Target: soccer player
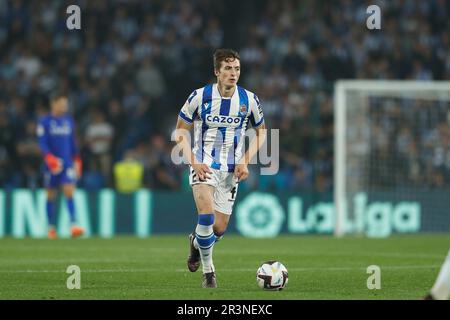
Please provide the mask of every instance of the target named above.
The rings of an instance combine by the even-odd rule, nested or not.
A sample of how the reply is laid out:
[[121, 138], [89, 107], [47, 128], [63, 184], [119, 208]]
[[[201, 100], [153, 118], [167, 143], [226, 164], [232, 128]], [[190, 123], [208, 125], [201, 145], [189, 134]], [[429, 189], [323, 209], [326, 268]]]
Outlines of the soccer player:
[[424, 299], [427, 300], [448, 300], [450, 296], [450, 251], [449, 251], [445, 261], [441, 268], [435, 283], [430, 292]]
[[54, 218], [55, 202], [59, 188], [62, 184], [62, 190], [67, 202], [67, 206], [70, 217], [72, 238], [80, 236], [85, 232], [82, 228], [76, 225], [75, 209], [73, 196], [76, 184], [76, 179], [81, 176], [82, 164], [75, 141], [74, 124], [73, 118], [67, 114], [68, 107], [67, 102], [67, 97], [63, 94], [56, 94], [50, 98], [51, 109], [51, 113], [39, 119], [37, 130], [39, 145], [44, 158], [45, 166], [45, 170], [44, 183], [47, 190], [47, 200], [46, 207], [49, 225], [48, 230], [48, 236], [51, 240], [57, 237]]
[[[265, 124], [263, 114], [258, 97], [253, 93], [237, 85], [240, 75], [240, 57], [236, 51], [229, 49], [217, 49], [213, 55], [214, 72], [217, 79], [217, 83], [207, 85], [192, 92], [179, 113], [176, 129], [176, 141], [190, 167], [190, 174], [189, 179], [198, 213], [198, 221], [194, 233], [189, 235], [190, 253], [187, 262], [188, 269], [192, 272], [197, 271], [201, 262], [203, 270], [202, 287], [207, 288], [216, 288], [217, 284], [213, 259], [213, 249], [215, 242], [221, 239], [227, 228], [232, 210], [236, 197], [239, 181], [245, 180], [249, 176], [248, 166], [249, 162], [256, 154], [265, 140]], [[247, 151], [243, 156], [244, 149], [245, 133], [249, 121], [256, 132], [256, 137], [250, 143]], [[194, 146], [191, 151], [190, 131], [194, 126]]]

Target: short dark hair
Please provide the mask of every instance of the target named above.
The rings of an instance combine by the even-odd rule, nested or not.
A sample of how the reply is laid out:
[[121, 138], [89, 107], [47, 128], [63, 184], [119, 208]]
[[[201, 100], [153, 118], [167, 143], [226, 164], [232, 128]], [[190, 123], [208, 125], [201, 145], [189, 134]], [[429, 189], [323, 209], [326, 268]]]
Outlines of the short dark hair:
[[220, 48], [222, 49], [217, 49], [214, 53], [213, 57], [214, 63], [214, 68], [215, 70], [219, 70], [221, 66], [222, 61], [226, 61], [230, 60], [232, 61], [236, 59], [240, 60], [240, 58], [239, 53], [232, 49], [228, 49]]
[[57, 92], [53, 92], [50, 96], [50, 101], [51, 103], [56, 101], [60, 99], [61, 98], [67, 98], [67, 94], [61, 91], [55, 91]]

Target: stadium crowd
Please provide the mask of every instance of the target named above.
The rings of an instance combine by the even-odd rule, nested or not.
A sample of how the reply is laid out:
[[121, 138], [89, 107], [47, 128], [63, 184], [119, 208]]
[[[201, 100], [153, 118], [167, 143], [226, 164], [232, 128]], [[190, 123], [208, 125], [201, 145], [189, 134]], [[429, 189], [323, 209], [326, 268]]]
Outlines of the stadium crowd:
[[[68, 1], [0, 1], [0, 187], [7, 189], [21, 187], [33, 188], [42, 186], [41, 160], [36, 137], [36, 119], [48, 111], [48, 97], [55, 89], [68, 91], [71, 112], [76, 119], [78, 140], [84, 165], [84, 174], [79, 186], [89, 189], [114, 186], [113, 166], [127, 155], [141, 163], [144, 168], [143, 186], [154, 189], [179, 190], [186, 186], [186, 167], [173, 165], [170, 156], [173, 145], [170, 138], [180, 108], [192, 90], [213, 81], [212, 52], [219, 47], [231, 47], [240, 51], [242, 68], [240, 84], [259, 95], [268, 127], [280, 129], [280, 172], [274, 176], [259, 176], [254, 167], [249, 168], [254, 172], [241, 188], [269, 190], [331, 191], [333, 184], [333, 111], [332, 98], [334, 81], [341, 78], [450, 80], [450, 2], [443, 0], [379, 1], [382, 12], [382, 30], [366, 29], [367, 7], [371, 1], [206, 1], [123, 1], [117, 0], [77, 1], [82, 11], [81, 30], [67, 30], [66, 25]], [[448, 131], [448, 121], [439, 127], [423, 126], [422, 136], [426, 137]], [[403, 140], [408, 138], [407, 127], [399, 133], [397, 147], [404, 148]], [[446, 170], [442, 183], [450, 185], [450, 170]], [[433, 166], [436, 161], [428, 157], [421, 167]], [[442, 146], [444, 155], [450, 153], [448, 138]]]
[[400, 188], [409, 186], [437, 188], [441, 188], [450, 185], [450, 91], [446, 100], [424, 100], [381, 98], [374, 98], [369, 108], [370, 124], [365, 130], [370, 131], [362, 135], [370, 136], [371, 148], [365, 148], [369, 151], [365, 155], [366, 165], [370, 168], [367, 176], [370, 180], [368, 184], [376, 187], [395, 186]]

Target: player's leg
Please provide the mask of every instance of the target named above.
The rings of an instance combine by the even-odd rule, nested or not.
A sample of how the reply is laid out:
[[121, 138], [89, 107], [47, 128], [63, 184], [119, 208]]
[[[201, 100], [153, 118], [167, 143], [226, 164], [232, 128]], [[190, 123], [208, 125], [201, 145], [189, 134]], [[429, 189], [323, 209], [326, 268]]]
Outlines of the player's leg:
[[[232, 179], [228, 178], [228, 182], [224, 181], [215, 191], [214, 196], [214, 206], [215, 220], [213, 230], [215, 237], [215, 242], [217, 242], [223, 238], [223, 236], [227, 229], [236, 196], [237, 190], [237, 183]], [[193, 245], [198, 250], [198, 244], [194, 238]]]
[[76, 176], [75, 171], [72, 167], [68, 167], [63, 170], [61, 174], [61, 183], [63, 187], [63, 192], [66, 199], [67, 206], [71, 225], [71, 236], [76, 237], [80, 236], [84, 234], [84, 229], [80, 227], [76, 224], [76, 210], [74, 200], [74, 194], [76, 187]]
[[214, 192], [215, 188], [213, 186], [205, 184], [197, 184], [192, 186], [194, 198], [197, 207], [198, 215], [198, 221], [195, 232], [196, 241], [199, 249], [202, 265], [204, 278], [203, 283], [203, 287], [208, 287], [213, 288], [217, 286], [214, 272], [215, 270], [212, 257], [213, 255], [213, 248], [215, 240], [215, 236], [213, 230], [214, 220], [215, 217], [213, 209], [214, 197]]
[[215, 192], [214, 196], [214, 200], [215, 222], [213, 227], [215, 236], [215, 243], [224, 237], [223, 236], [227, 229], [229, 221], [231, 216], [237, 193], [238, 188], [238, 184], [237, 180], [232, 173], [221, 172], [221, 180]]
[[55, 203], [57, 195], [57, 189], [55, 188], [47, 188], [47, 192], [46, 209], [48, 221], [48, 238], [53, 239], [55, 239], [57, 236], [55, 224]]
[[58, 189], [60, 185], [60, 175], [54, 175], [47, 171], [44, 174], [44, 185], [46, 189], [46, 209], [48, 225], [48, 238], [53, 239], [57, 238], [56, 226], [55, 228], [56, 223], [55, 210], [55, 204], [58, 193]]
[[63, 185], [63, 192], [66, 199], [67, 207], [68, 209], [71, 226], [71, 233], [72, 237], [76, 237], [80, 236], [84, 233], [84, 229], [76, 225], [76, 217], [75, 206], [73, 197], [75, 189], [75, 185], [70, 183], [66, 183], [64, 184]]
[[[226, 214], [222, 212], [215, 210], [214, 209], [215, 217], [213, 229], [213, 230], [215, 237], [215, 242], [217, 242], [223, 238], [223, 236], [227, 229], [230, 217], [230, 214]], [[194, 236], [193, 243], [194, 248], [198, 250], [198, 244]]]
[[[190, 251], [187, 262], [188, 269], [192, 272], [196, 272], [200, 266], [201, 259], [198, 244], [197, 242], [195, 229], [189, 236], [189, 241]], [[214, 187], [214, 177], [210, 177], [207, 181], [200, 181], [197, 176], [194, 170], [190, 166], [189, 182], [192, 187], [197, 184], [201, 184], [210, 185]], [[197, 205], [197, 212], [199, 209]]]
[[227, 229], [231, 214], [228, 214], [215, 210], [215, 222], [213, 227], [215, 238], [215, 242], [217, 242], [223, 238], [223, 236]]
[[431, 290], [429, 296], [428, 294], [427, 299], [442, 300], [448, 300], [450, 296], [450, 250], [441, 268], [438, 276], [434, 285]]

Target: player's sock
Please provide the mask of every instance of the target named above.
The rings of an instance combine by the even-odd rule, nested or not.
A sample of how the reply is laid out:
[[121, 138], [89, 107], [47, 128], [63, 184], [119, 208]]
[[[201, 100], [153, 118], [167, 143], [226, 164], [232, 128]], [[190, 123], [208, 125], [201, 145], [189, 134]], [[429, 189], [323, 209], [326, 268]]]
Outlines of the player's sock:
[[448, 300], [450, 295], [450, 250], [449, 252], [444, 263], [441, 268], [439, 274], [433, 287], [431, 290], [431, 294], [434, 299], [439, 300]]
[[[215, 233], [214, 231], [215, 239], [215, 243], [219, 241], [223, 238], [224, 234], [222, 233]], [[198, 243], [196, 237], [193, 242], [194, 247], [197, 249], [199, 249]]]
[[[215, 243], [219, 241], [223, 238], [224, 234], [225, 233], [218, 233], [214, 232], [215, 238]], [[193, 242], [194, 247], [197, 249], [199, 249], [197, 239], [195, 238]]]
[[212, 259], [212, 253], [215, 240], [215, 236], [213, 231], [214, 217], [214, 213], [210, 214], [200, 214], [198, 217], [198, 223], [196, 229], [196, 238], [198, 246], [200, 253], [202, 263], [203, 273], [207, 273], [214, 272], [214, 267]]
[[[215, 238], [215, 243], [219, 241], [223, 238], [223, 234], [215, 233], [214, 232]], [[199, 249], [198, 243], [196, 237], [193, 242], [194, 247], [197, 249]]]
[[75, 209], [74, 202], [73, 198], [67, 198], [67, 205], [69, 213], [70, 221], [70, 222], [73, 226], [76, 222], [75, 215]]
[[47, 200], [46, 204], [46, 208], [48, 221], [49, 228], [54, 228], [55, 224], [54, 217], [54, 200]]

